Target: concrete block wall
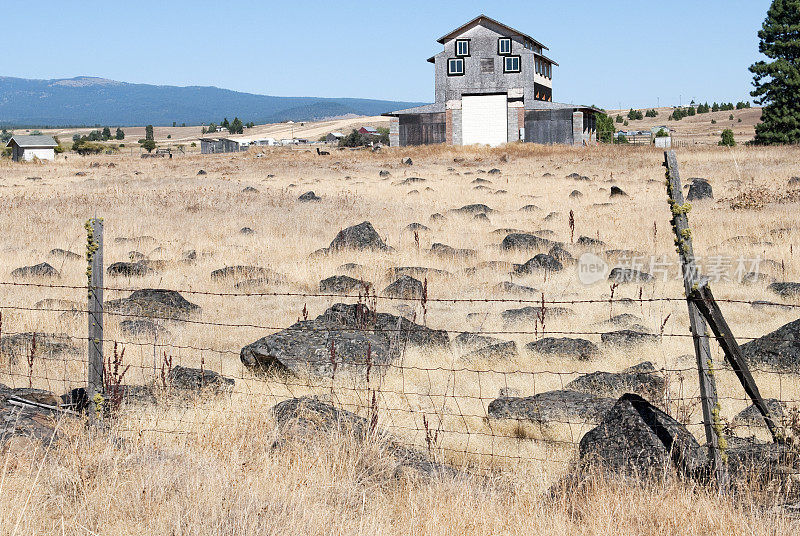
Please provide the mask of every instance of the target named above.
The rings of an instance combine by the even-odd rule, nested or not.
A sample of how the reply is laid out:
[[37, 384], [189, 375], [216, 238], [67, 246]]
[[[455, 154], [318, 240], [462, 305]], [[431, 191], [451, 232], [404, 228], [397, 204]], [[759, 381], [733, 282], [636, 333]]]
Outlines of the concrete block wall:
[[508, 130], [508, 142], [510, 143], [515, 142], [520, 140], [520, 129], [524, 127], [524, 103], [520, 101], [508, 102], [508, 116], [507, 120]]
[[584, 140], [583, 137], [583, 112], [577, 111], [573, 113], [572, 129], [573, 135], [573, 145], [583, 145]]
[[400, 145], [399, 134], [399, 117], [391, 117], [390, 122], [389, 143], [390, 147], [397, 147]]

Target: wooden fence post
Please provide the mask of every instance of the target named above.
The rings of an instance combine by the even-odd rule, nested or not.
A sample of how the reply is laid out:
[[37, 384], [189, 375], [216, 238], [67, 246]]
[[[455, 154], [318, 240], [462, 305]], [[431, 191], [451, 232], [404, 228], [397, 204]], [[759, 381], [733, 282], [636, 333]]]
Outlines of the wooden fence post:
[[676, 238], [675, 242], [681, 262], [685, 293], [687, 301], [691, 331], [697, 360], [701, 402], [706, 439], [709, 447], [712, 474], [721, 487], [727, 485], [727, 473], [722, 457], [720, 446], [722, 432], [719, 415], [720, 408], [718, 400], [713, 372], [713, 365], [706, 323], [697, 306], [690, 298], [694, 289], [701, 283], [694, 257], [691, 232], [688, 222], [689, 205], [684, 203], [676, 155], [674, 151], [666, 151], [665, 156], [665, 165], [667, 169], [667, 189], [672, 217], [672, 225]]
[[104, 273], [103, 258], [103, 219], [93, 218], [88, 221], [86, 225], [87, 234], [88, 290], [88, 363], [87, 394], [91, 418], [102, 416], [103, 395], [105, 390], [104, 386], [103, 323], [103, 277]]

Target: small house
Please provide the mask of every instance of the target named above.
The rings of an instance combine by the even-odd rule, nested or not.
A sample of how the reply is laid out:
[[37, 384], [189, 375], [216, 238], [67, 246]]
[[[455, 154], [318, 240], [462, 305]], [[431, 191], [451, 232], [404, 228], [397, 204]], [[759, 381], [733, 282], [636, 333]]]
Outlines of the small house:
[[363, 135], [379, 136], [379, 133], [376, 128], [367, 126], [362, 126], [359, 130], [358, 132]]
[[59, 145], [53, 137], [44, 135], [24, 135], [18, 136], [14, 135], [8, 142], [6, 147], [12, 147], [12, 161], [30, 161], [36, 158], [40, 160], [55, 160], [55, 148]]
[[327, 135], [325, 139], [326, 143], [337, 143], [344, 137], [343, 133], [336, 131], [338, 132], [332, 132]]

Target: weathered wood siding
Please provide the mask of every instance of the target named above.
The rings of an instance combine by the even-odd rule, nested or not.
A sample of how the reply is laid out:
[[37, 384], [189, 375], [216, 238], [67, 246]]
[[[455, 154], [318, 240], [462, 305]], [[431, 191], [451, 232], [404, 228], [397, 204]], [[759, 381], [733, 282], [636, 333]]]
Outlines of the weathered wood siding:
[[431, 144], [443, 143], [447, 142], [446, 126], [446, 113], [431, 113], [429, 114], [404, 114], [399, 117], [399, 142], [400, 146]]
[[525, 116], [525, 141], [534, 143], [545, 144], [562, 144], [573, 145], [573, 123], [572, 119], [573, 111], [570, 109], [562, 110], [540, 110], [526, 111]]

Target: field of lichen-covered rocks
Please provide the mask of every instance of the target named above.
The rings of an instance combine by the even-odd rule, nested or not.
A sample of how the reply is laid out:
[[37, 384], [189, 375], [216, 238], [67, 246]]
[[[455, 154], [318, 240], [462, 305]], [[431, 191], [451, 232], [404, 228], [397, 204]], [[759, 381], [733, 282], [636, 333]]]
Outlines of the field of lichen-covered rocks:
[[[84, 385], [86, 374], [86, 220], [104, 218], [106, 356], [124, 350], [125, 383], [149, 394], [125, 401], [107, 427], [87, 435], [79, 420], [63, 419], [54, 443], [5, 442], [0, 525], [25, 533], [76, 532], [244, 533], [282, 530], [295, 533], [554, 533], [685, 533], [745, 531], [760, 534], [787, 533], [794, 521], [743, 500], [727, 500], [674, 482], [641, 490], [607, 483], [542, 502], [542, 496], [575, 462], [578, 443], [619, 395], [569, 383], [596, 371], [619, 373], [647, 361], [653, 367], [610, 390], [634, 389], [683, 423], [704, 444], [693, 346], [672, 233], [661, 150], [627, 147], [564, 148], [511, 145], [494, 149], [434, 147], [317, 153], [284, 149], [146, 159], [125, 155], [58, 158], [55, 162], [19, 164], [0, 159], [0, 293], [1, 329], [0, 382], [11, 389], [34, 387], [59, 396]], [[790, 283], [800, 281], [799, 174], [797, 148], [707, 147], [677, 151], [684, 185], [702, 177], [713, 187], [713, 198], [693, 201], [689, 215], [695, 251], [727, 319], [742, 345], [798, 319], [800, 294]], [[309, 370], [295, 364], [265, 373], [239, 358], [243, 348], [301, 322], [313, 322], [337, 303], [356, 303], [366, 287], [352, 280], [368, 282], [371, 296], [362, 300], [370, 310], [447, 333], [448, 344], [412, 344], [374, 339], [375, 370], [368, 381], [364, 362], [347, 369], [347, 355], [334, 356], [343, 367], [335, 373], [327, 354], [318, 352]], [[351, 437], [281, 448], [271, 406], [305, 394], [373, 420], [399, 444], [471, 475], [444, 481], [396, 478], [391, 449], [379, 442], [354, 448]], [[773, 357], [762, 351], [751, 363], [763, 396], [780, 400], [787, 420], [800, 399], [800, 362]], [[750, 404], [713, 340], [721, 418], [731, 436], [769, 437], [737, 415]], [[169, 369], [179, 366], [218, 373], [236, 382], [213, 393], [176, 397], [165, 390]], [[173, 289], [189, 302], [148, 305], [131, 297], [136, 289]], [[606, 266], [601, 279], [589, 282], [579, 276], [579, 258], [587, 252]], [[626, 268], [629, 281], [609, 280], [608, 270]], [[544, 394], [540, 407], [525, 407], [522, 398]], [[368, 247], [342, 243], [341, 236], [366, 240]], [[31, 332], [39, 342], [31, 353]]]

